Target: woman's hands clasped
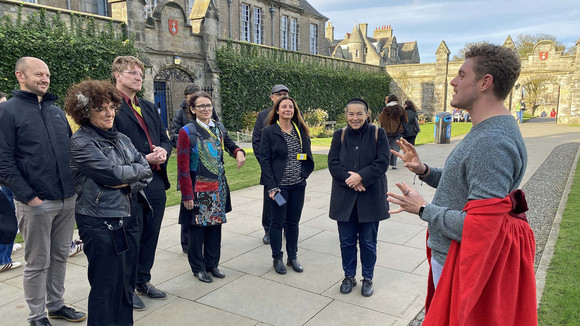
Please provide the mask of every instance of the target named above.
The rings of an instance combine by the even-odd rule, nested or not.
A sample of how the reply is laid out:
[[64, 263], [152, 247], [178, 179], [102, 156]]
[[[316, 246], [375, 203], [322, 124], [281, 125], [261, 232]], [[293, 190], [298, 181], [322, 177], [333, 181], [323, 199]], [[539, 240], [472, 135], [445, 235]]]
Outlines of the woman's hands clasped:
[[358, 173], [350, 171], [347, 172], [351, 175], [345, 180], [345, 182], [349, 187], [358, 192], [366, 191], [366, 189], [362, 184], [362, 178]]

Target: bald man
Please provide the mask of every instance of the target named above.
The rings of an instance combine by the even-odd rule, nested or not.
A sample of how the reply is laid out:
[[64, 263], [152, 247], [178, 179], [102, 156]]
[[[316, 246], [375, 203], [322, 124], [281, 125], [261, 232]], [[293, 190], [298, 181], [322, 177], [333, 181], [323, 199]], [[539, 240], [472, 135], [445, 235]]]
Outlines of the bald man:
[[47, 317], [52, 318], [76, 322], [86, 319], [86, 314], [64, 305], [64, 286], [66, 266], [74, 228], [75, 189], [72, 174], [69, 167], [69, 139], [71, 131], [63, 111], [53, 104], [58, 97], [48, 92], [51, 77], [48, 65], [36, 57], [22, 57], [15, 64], [15, 74], [21, 90], [14, 90], [10, 99], [0, 104], [0, 182], [13, 191], [19, 227], [25, 243], [25, 263], [23, 273], [23, 285], [25, 298], [30, 310], [28, 321], [31, 325], [51, 325]]

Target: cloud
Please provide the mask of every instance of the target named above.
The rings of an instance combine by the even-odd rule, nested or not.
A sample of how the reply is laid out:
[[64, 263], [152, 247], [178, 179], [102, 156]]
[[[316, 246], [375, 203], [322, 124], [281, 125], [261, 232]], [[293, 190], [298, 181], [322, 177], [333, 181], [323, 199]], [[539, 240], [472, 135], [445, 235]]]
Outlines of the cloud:
[[514, 38], [521, 33], [530, 34], [545, 33], [553, 35], [561, 42], [572, 47], [580, 36], [580, 0], [536, 1], [526, 1], [522, 0], [506, 1], [493, 0], [485, 1], [464, 1], [460, 0], [432, 1], [421, 0], [389, 1], [361, 1], [355, 2], [348, 0], [308, 0], [312, 5], [329, 18], [335, 28], [335, 38], [342, 39], [346, 33], [350, 33], [356, 23], [369, 23], [369, 37], [377, 26], [391, 25], [398, 42], [417, 41], [422, 62], [433, 62], [435, 58], [434, 54], [441, 41], [445, 40], [453, 55], [467, 43], [485, 40], [497, 44], [502, 44], [509, 34]]

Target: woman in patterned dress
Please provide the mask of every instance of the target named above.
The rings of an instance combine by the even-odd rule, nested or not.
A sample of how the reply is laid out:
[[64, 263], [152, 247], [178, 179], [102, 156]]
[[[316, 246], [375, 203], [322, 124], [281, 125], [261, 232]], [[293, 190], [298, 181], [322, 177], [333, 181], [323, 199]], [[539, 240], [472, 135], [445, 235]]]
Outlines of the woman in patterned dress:
[[226, 213], [232, 210], [229, 189], [225, 176], [223, 155], [226, 151], [236, 159], [238, 170], [245, 162], [245, 153], [230, 137], [222, 124], [211, 119], [213, 107], [211, 96], [204, 92], [197, 92], [188, 102], [192, 122], [180, 129], [177, 144], [178, 179], [182, 196], [182, 203], [180, 208], [179, 223], [189, 226], [188, 260], [193, 273], [200, 281], [208, 283], [214, 281], [208, 273], [218, 278], [224, 278], [224, 274], [218, 267], [220, 257], [221, 235], [221, 225], [226, 222]]

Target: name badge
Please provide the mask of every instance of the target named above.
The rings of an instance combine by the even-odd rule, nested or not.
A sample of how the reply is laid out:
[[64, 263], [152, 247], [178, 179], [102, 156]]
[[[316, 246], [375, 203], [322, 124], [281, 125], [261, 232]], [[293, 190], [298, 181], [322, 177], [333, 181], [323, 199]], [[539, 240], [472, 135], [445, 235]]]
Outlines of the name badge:
[[307, 155], [303, 153], [299, 153], [298, 155], [297, 153], [297, 160], [302, 161], [306, 160], [307, 159]]

